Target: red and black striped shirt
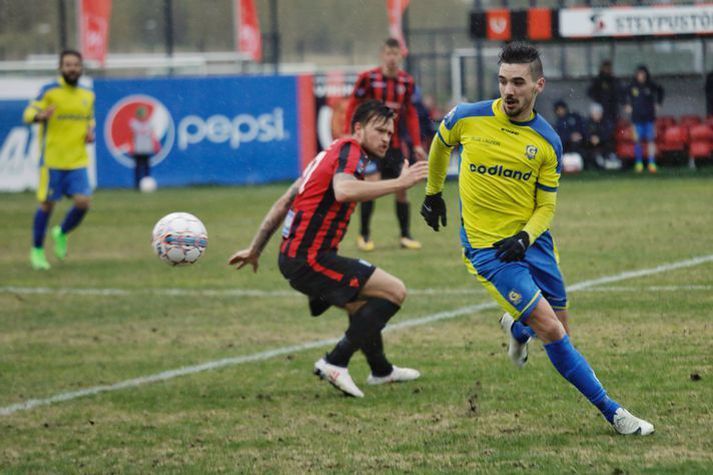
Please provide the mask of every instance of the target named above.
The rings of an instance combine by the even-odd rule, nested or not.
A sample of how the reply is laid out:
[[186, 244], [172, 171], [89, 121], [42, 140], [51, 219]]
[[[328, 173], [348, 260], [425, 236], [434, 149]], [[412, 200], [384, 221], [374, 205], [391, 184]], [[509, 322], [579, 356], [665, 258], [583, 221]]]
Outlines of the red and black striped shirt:
[[395, 77], [388, 77], [383, 74], [381, 67], [377, 67], [361, 73], [358, 77], [348, 103], [346, 112], [345, 133], [350, 133], [352, 115], [362, 101], [369, 99], [375, 99], [383, 102], [397, 114], [396, 122], [397, 128], [392, 137], [391, 148], [401, 148], [401, 141], [399, 135], [402, 115], [405, 119], [407, 129], [414, 146], [421, 146], [420, 130], [417, 112], [412, 103], [412, 98], [415, 86], [413, 78], [405, 71], [399, 70]]
[[356, 205], [356, 202], [340, 202], [336, 200], [332, 182], [334, 176], [338, 173], [350, 174], [362, 181], [364, 177], [364, 171], [368, 158], [365, 152], [353, 137], [335, 140], [326, 150], [319, 153], [305, 169], [302, 176], [303, 180], [299, 191], [285, 220], [283, 228], [283, 241], [280, 252], [290, 258], [302, 258], [315, 265], [317, 254], [327, 251], [336, 251], [346, 231], [352, 213]]

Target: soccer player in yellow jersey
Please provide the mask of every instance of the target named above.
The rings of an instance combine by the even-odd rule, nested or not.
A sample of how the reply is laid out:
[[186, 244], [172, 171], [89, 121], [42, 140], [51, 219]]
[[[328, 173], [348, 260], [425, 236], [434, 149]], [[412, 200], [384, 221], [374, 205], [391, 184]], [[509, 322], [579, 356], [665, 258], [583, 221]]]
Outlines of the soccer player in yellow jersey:
[[516, 42], [505, 46], [499, 57], [499, 99], [458, 105], [445, 117], [431, 146], [426, 194], [421, 213], [429, 226], [438, 231], [439, 225], [446, 226], [446, 206], [441, 196], [451, 151], [457, 145], [460, 152], [459, 188], [461, 219], [460, 236], [466, 265], [506, 312], [500, 323], [510, 336], [509, 355], [518, 366], [525, 364], [527, 343], [533, 333], [542, 341], [549, 358], [559, 373], [579, 390], [621, 434], [647, 435], [655, 431], [652, 424], [634, 416], [609, 397], [586, 360], [570, 343], [567, 322], [567, 301], [564, 282], [558, 266], [558, 257], [549, 228], [554, 213], [561, 166], [562, 144], [553, 129], [534, 109], [535, 99], [545, 86], [539, 51], [529, 44]]
[[51, 232], [54, 242], [55, 255], [60, 259], [65, 259], [67, 252], [67, 234], [79, 225], [90, 205], [91, 193], [87, 170], [88, 162], [86, 143], [94, 141], [94, 93], [78, 84], [83, 69], [81, 53], [71, 50], [61, 52], [59, 70], [61, 75], [58, 80], [44, 86], [34, 100], [30, 102], [23, 115], [24, 123], [40, 123], [40, 175], [37, 195], [39, 206], [35, 214], [33, 226], [33, 245], [30, 256], [32, 268], [45, 271], [51, 267], [45, 255], [43, 245], [50, 216], [55, 203], [64, 195], [73, 198], [73, 205], [60, 226], [55, 226]]

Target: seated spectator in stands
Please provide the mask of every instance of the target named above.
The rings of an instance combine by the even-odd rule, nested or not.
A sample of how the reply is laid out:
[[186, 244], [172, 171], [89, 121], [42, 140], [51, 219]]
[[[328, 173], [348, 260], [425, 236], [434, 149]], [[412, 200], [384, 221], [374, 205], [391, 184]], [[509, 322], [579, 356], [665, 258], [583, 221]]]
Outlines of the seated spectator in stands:
[[584, 159], [585, 165], [585, 169], [604, 168], [615, 168], [619, 162], [614, 153], [615, 147], [614, 124], [605, 118], [603, 107], [597, 103], [592, 103], [590, 106], [589, 116], [585, 126], [586, 143], [585, 147], [586, 151]]
[[584, 132], [584, 122], [579, 114], [575, 112], [570, 112], [566, 102], [559, 100], [554, 103], [554, 111], [556, 115], [556, 120], [555, 129], [561, 139], [563, 147], [563, 153], [578, 153], [581, 155], [583, 151], [585, 130]]
[[635, 158], [635, 171], [640, 174], [643, 170], [643, 144], [648, 144], [648, 171], [656, 174], [657, 168], [655, 160], [655, 123], [657, 112], [664, 100], [664, 91], [662, 87], [651, 79], [650, 73], [645, 65], [639, 65], [636, 70], [632, 82], [626, 87], [626, 111], [631, 117], [636, 133]]

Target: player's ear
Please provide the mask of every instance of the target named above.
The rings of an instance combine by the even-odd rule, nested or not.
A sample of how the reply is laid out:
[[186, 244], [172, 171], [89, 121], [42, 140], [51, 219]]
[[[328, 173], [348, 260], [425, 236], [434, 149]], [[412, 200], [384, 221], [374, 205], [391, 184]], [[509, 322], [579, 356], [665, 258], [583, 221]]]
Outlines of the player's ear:
[[544, 90], [545, 84], [545, 79], [544, 77], [540, 77], [540, 78], [536, 80], [535, 85], [536, 91], [538, 94], [542, 92]]
[[353, 127], [353, 133], [359, 140], [363, 135], [364, 129], [363, 125], [359, 122], [356, 122]]

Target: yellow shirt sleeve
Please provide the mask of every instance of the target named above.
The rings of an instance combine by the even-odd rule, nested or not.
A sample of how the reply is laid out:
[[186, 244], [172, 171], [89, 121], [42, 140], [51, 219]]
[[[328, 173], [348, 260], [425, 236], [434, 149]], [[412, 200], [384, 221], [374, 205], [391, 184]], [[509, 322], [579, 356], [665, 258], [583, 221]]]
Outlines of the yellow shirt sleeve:
[[432, 195], [441, 192], [444, 186], [452, 148], [459, 143], [460, 138], [459, 133], [458, 122], [453, 119], [456, 115], [457, 105], [442, 121], [432, 142], [429, 154], [429, 172], [426, 187], [426, 195]]
[[541, 168], [536, 187], [535, 206], [535, 210], [523, 229], [528, 233], [531, 243], [535, 241], [540, 235], [550, 227], [555, 212], [557, 192], [561, 170], [560, 169], [559, 160], [555, 152], [546, 159]]
[[48, 94], [44, 92], [34, 100], [31, 101], [25, 109], [23, 113], [23, 122], [29, 124], [34, 122], [37, 113], [43, 110], [49, 106]]

